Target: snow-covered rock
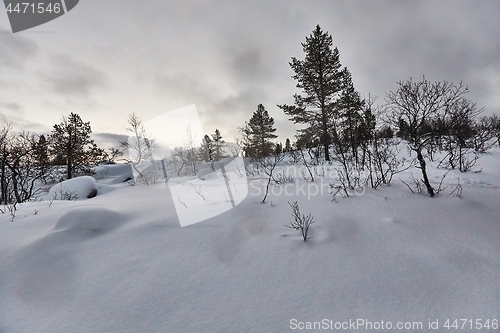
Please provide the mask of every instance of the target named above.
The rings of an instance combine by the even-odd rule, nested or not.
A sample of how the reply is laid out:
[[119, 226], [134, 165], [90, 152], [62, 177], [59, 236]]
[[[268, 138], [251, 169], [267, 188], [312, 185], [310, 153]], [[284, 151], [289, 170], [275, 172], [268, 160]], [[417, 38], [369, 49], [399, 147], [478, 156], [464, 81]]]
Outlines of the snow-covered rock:
[[48, 197], [51, 199], [55, 198], [57, 200], [68, 200], [83, 199], [92, 198], [96, 196], [98, 191], [98, 187], [96, 182], [94, 178], [90, 176], [83, 176], [64, 181], [59, 183], [55, 185], [50, 189]]

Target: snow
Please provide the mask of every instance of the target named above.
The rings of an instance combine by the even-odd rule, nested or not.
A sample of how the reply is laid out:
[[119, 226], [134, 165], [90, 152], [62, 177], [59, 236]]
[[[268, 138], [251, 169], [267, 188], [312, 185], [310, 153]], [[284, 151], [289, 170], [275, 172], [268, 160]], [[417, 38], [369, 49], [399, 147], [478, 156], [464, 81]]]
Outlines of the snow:
[[[315, 175], [316, 182], [305, 182], [294, 165], [282, 165], [284, 171], [296, 173], [296, 181], [272, 187], [266, 203], [262, 204], [264, 184], [263, 180], [251, 179], [247, 197], [233, 208], [202, 222], [182, 227], [176, 212], [176, 198], [164, 183], [145, 186], [133, 186], [111, 181], [131, 171], [127, 167], [110, 165], [96, 177], [99, 194], [91, 200], [57, 201], [49, 205], [50, 192], [45, 200], [20, 205], [13, 223], [8, 212], [0, 215], [0, 332], [289, 332], [292, 318], [302, 322], [364, 320], [392, 322], [421, 321], [424, 327], [419, 332], [429, 331], [427, 321], [440, 319], [440, 332], [446, 319], [500, 319], [500, 163], [500, 148], [482, 156], [472, 173], [451, 171], [443, 182], [449, 187], [433, 199], [423, 194], [412, 194], [398, 178], [407, 180], [410, 174], [418, 175], [419, 170], [414, 168], [398, 175], [391, 185], [372, 189], [332, 202], [327, 187], [334, 167], [324, 164], [325, 176]], [[308, 242], [303, 242], [299, 232], [285, 227], [292, 219], [288, 201], [297, 201], [303, 214], [313, 213], [314, 221]], [[437, 163], [429, 163], [430, 180], [436, 187], [445, 171], [437, 168]], [[196, 187], [219, 179], [213, 175], [204, 181], [196, 177], [188, 180]], [[92, 183], [89, 178], [71, 180], [79, 191]], [[463, 187], [463, 198], [449, 195], [459, 181]], [[483, 331], [498, 332], [498, 328]]]
[[86, 199], [96, 195], [98, 190], [97, 184], [94, 178], [90, 176], [84, 176], [80, 177], [74, 178], [56, 184], [50, 188], [48, 196], [50, 199], [62, 200]]

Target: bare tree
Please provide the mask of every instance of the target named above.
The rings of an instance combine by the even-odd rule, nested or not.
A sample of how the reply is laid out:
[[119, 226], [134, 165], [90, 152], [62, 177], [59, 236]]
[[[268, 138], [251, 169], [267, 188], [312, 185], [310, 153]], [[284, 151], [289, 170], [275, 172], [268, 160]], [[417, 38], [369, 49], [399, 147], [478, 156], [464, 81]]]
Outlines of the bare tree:
[[8, 162], [8, 167], [11, 172], [11, 178], [14, 196], [16, 202], [21, 203], [31, 199], [34, 195], [40, 191], [39, 185], [42, 179], [47, 173], [49, 166], [40, 156], [40, 151], [38, 145], [39, 140], [37, 134], [31, 134], [27, 132], [23, 132], [12, 138], [10, 145], [10, 158]]
[[386, 94], [386, 100], [389, 111], [389, 120], [394, 126], [399, 127], [400, 133], [407, 141], [410, 149], [416, 153], [423, 179], [422, 180], [428, 193], [432, 197], [436, 194], [429, 181], [426, 170], [426, 162], [423, 153], [425, 146], [438, 135], [432, 128], [432, 124], [444, 120], [451, 107], [461, 99], [464, 94], [468, 92], [468, 88], [460, 82], [458, 85], [444, 81], [432, 82], [423, 77], [422, 81], [415, 82], [411, 79], [398, 82], [398, 90], [390, 92]]
[[[444, 149], [447, 153], [444, 159], [447, 165], [453, 169], [458, 167], [461, 172], [466, 172], [474, 165], [478, 158], [476, 155], [471, 159], [467, 157], [468, 153], [474, 148], [475, 128], [476, 118], [482, 111], [482, 109], [477, 109], [475, 104], [464, 98], [462, 98], [451, 106], [444, 124], [442, 124], [444, 133], [442, 143]], [[444, 164], [442, 160], [440, 164]]]
[[110, 147], [106, 153], [105, 151], [105, 156], [106, 156], [109, 163], [115, 163], [115, 160], [119, 157], [123, 156], [124, 154], [124, 152], [118, 148]]
[[186, 146], [185, 150], [187, 154], [186, 155], [188, 165], [191, 167], [192, 174], [195, 175], [197, 174], [198, 158], [198, 149], [199, 148], [195, 147], [193, 134], [190, 126], [189, 125], [186, 129], [186, 134], [184, 138], [184, 142]]
[[[493, 147], [496, 141], [500, 141], [499, 133], [500, 131], [500, 123], [496, 114], [492, 116], [482, 116], [475, 122], [473, 126], [474, 132], [473, 140], [474, 148], [476, 152], [483, 153]], [[493, 140], [496, 136], [498, 140]]]
[[1, 203], [5, 204], [10, 201], [9, 198], [9, 179], [8, 160], [10, 156], [9, 143], [10, 138], [9, 133], [11, 130], [11, 125], [5, 122], [3, 126], [0, 130], [0, 183]]
[[268, 195], [269, 189], [270, 184], [273, 179], [273, 173], [277, 165], [282, 162], [284, 158], [284, 154], [275, 154], [274, 156], [270, 156], [262, 158], [258, 161], [259, 166], [260, 166], [267, 177], [267, 180], [265, 194], [262, 203], [264, 203]]
[[10, 203], [22, 203], [29, 200], [40, 191], [40, 186], [49, 169], [46, 143], [43, 135], [39, 136], [35, 134], [26, 132], [15, 134], [10, 134], [11, 125], [5, 124], [0, 131], [0, 183], [1, 201], [3, 204]]
[[150, 160], [149, 161], [153, 162], [153, 154], [157, 147], [157, 143], [153, 137], [147, 134], [142, 120], [134, 113], [128, 115], [128, 126], [126, 129], [131, 135], [128, 140], [121, 142], [121, 148], [128, 149], [129, 155], [129, 162], [134, 170], [139, 176], [137, 177], [147, 184], [149, 183], [148, 178], [145, 171], [139, 168], [139, 163]]

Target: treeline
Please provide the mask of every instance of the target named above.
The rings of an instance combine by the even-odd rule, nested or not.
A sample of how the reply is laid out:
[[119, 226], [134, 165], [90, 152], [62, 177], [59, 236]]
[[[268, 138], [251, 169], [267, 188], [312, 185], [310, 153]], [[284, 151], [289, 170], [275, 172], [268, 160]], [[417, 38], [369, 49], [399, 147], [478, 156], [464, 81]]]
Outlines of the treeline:
[[[30, 200], [41, 189], [40, 184], [63, 180], [63, 178], [70, 179], [76, 175], [93, 174], [92, 167], [98, 163], [107, 160], [112, 160], [123, 153], [117, 149], [113, 148], [108, 152], [98, 147], [90, 137], [91, 131], [90, 122], [84, 122], [78, 114], [72, 113], [67, 117], [63, 117], [60, 123], [54, 125], [52, 131], [47, 135], [27, 132], [13, 133], [11, 126], [5, 123], [0, 130], [0, 200], [1, 204], [20, 203]], [[60, 173], [63, 168], [65, 177]]]
[[290, 105], [277, 105], [292, 121], [305, 127], [296, 133], [296, 141], [291, 145], [287, 138], [284, 150], [281, 144], [273, 144], [271, 140], [276, 138], [273, 118], [268, 115], [263, 106], [259, 105], [249, 122], [241, 130], [243, 137], [243, 151], [246, 157], [260, 158], [285, 151], [299, 151], [298, 157], [294, 154], [294, 161], [301, 160], [306, 163], [302, 150], [308, 151], [310, 158], [332, 162], [332, 156], [341, 166], [339, 170], [342, 191], [362, 185], [360, 172], [368, 173], [367, 182], [372, 188], [390, 182], [393, 176], [406, 168], [404, 159], [398, 159], [399, 151], [397, 137], [404, 140], [417, 159], [423, 179], [414, 179], [417, 187], [424, 187], [431, 197], [437, 192], [430, 183], [426, 170], [426, 161], [433, 161], [441, 151], [440, 166], [465, 172], [471, 169], [479, 157], [476, 153], [483, 153], [496, 144], [500, 144], [500, 119], [498, 115], [480, 116], [483, 110], [467, 98], [468, 87], [461, 82], [456, 84], [445, 81], [431, 82], [424, 77], [419, 81], [409, 80], [397, 82], [397, 90], [387, 92], [383, 104], [376, 106], [374, 97], [363, 98], [354, 88], [351, 72], [340, 64], [338, 48], [333, 47], [332, 37], [318, 25], [302, 45], [305, 56], [303, 61], [293, 57], [290, 64], [299, 93], [293, 95], [294, 103]]

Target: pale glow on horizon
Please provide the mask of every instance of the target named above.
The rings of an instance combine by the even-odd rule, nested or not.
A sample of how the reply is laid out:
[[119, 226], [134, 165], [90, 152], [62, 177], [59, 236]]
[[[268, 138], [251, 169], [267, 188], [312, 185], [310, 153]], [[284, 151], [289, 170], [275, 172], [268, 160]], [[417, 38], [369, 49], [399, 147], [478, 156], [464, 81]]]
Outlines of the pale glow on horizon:
[[160, 158], [164, 158], [169, 156], [171, 151], [176, 147], [183, 147], [188, 146], [191, 135], [192, 146], [199, 146], [203, 138], [204, 134], [197, 110], [195, 105], [193, 104], [188, 106], [170, 111], [155, 117], [145, 122], [144, 125], [147, 135], [155, 139], [159, 149], [154, 153]]

